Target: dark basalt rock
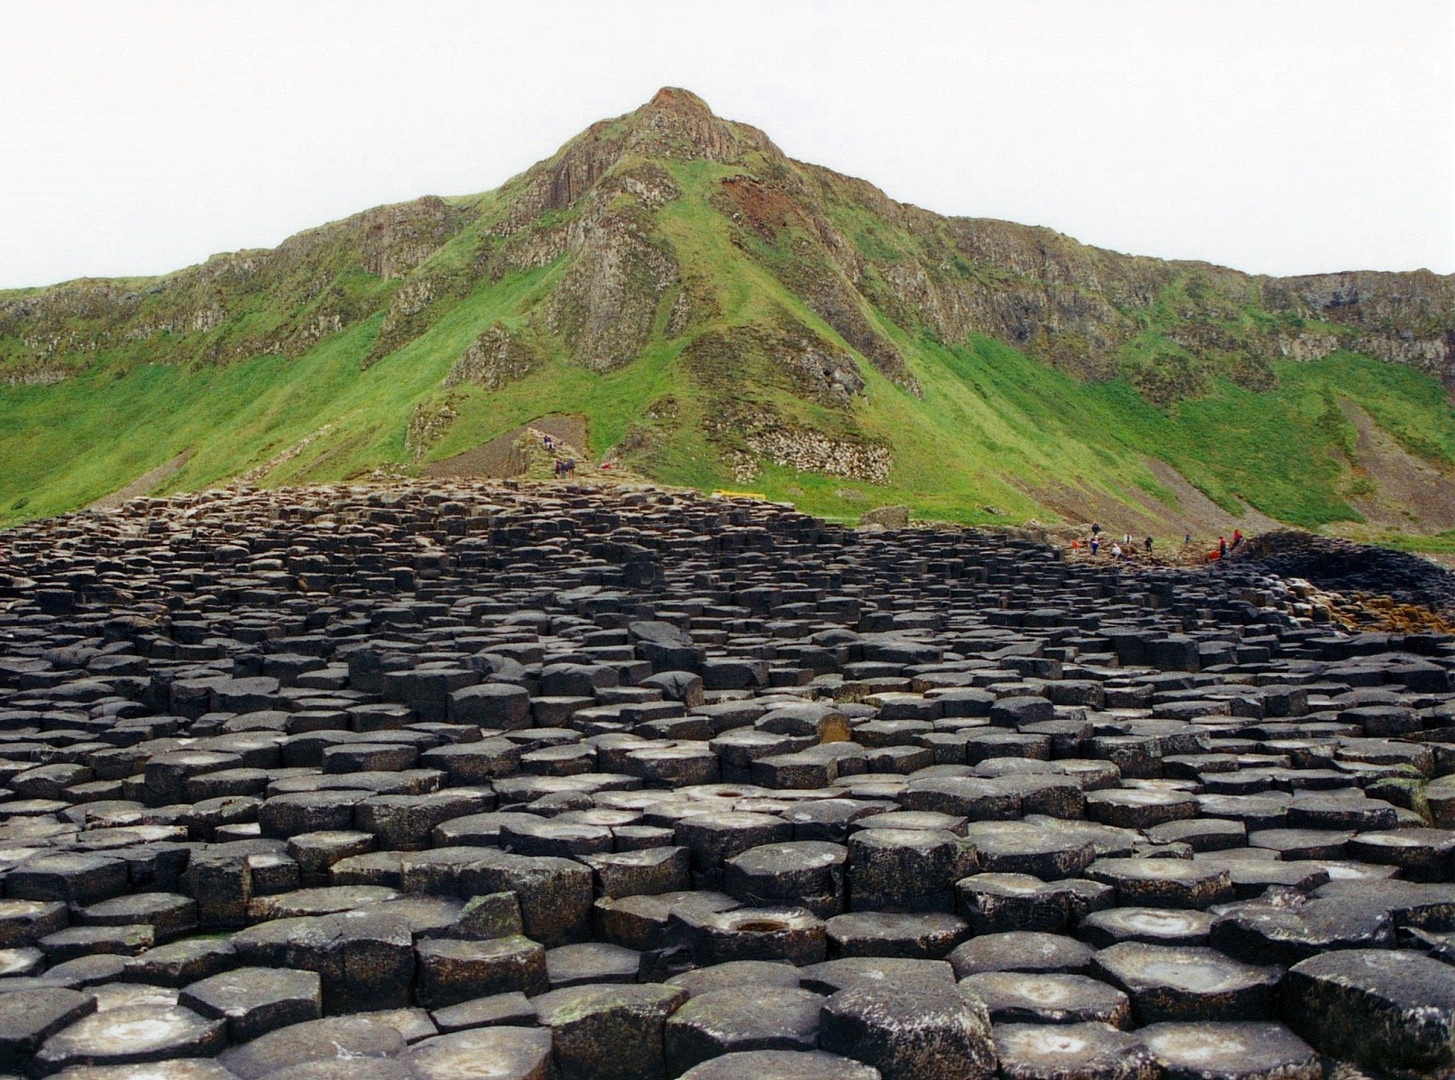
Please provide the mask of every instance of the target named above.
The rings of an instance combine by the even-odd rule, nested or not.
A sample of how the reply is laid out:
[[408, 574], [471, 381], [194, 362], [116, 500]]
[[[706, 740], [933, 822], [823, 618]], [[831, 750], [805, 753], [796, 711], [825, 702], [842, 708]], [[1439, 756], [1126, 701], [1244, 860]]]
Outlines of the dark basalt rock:
[[883, 1080], [879, 1069], [840, 1056], [816, 1051], [808, 1053], [777, 1050], [765, 1050], [733, 1053], [699, 1065], [683, 1074], [681, 1080], [739, 1080], [745, 1076], [758, 1080]]
[[637, 1077], [661, 1075], [664, 1065], [664, 1031], [666, 1019], [689, 999], [685, 989], [661, 984], [627, 986], [590, 985], [552, 991], [534, 1001], [541, 1024], [551, 1029], [557, 1068], [563, 1080], [632, 1080]]
[[1236, 961], [1213, 949], [1149, 945], [1126, 941], [1099, 951], [1092, 960], [1092, 973], [1125, 991], [1131, 999], [1134, 1017], [1142, 1024], [1171, 1020], [1260, 1020], [1272, 1017], [1275, 1007], [1275, 994], [1283, 974], [1281, 968], [1259, 967]]
[[1440, 882], [1455, 879], [1455, 830], [1441, 829], [1408, 828], [1383, 832], [1364, 832], [1351, 837], [1347, 846], [1348, 853], [1353, 859], [1377, 864], [1398, 866], [1402, 877], [1415, 880]]
[[1211, 928], [1209, 942], [1227, 954], [1254, 963], [1273, 962], [1289, 966], [1331, 950], [1358, 948], [1394, 948], [1396, 941], [1394, 922], [1389, 912], [1376, 904], [1346, 898], [1308, 899], [1296, 894], [1276, 894], [1268, 899], [1232, 905], [1222, 909]]
[[249, 968], [239, 968], [190, 984], [179, 995], [178, 1004], [206, 1017], [227, 1020], [229, 1038], [236, 1043], [246, 1042], [279, 1028], [322, 1017], [322, 991], [320, 977], [314, 972]]
[[859, 910], [910, 911], [953, 911], [955, 906], [954, 883], [973, 872], [977, 866], [973, 845], [952, 833], [939, 830], [869, 829], [855, 833], [849, 839], [849, 875], [853, 883], [855, 907]]
[[537, 1018], [535, 1007], [522, 992], [509, 992], [472, 999], [457, 1005], [431, 1011], [430, 1018], [441, 1033], [452, 1033], [456, 1031], [495, 1026], [533, 1025]]
[[35, 1058], [36, 1052], [49, 1037], [95, 1011], [97, 1002], [94, 996], [69, 989], [56, 987], [22, 990], [0, 995], [0, 1068], [17, 1074], [23, 1072]]
[[427, 1008], [441, 1008], [481, 996], [515, 991], [531, 996], [545, 992], [549, 984], [546, 963], [546, 950], [538, 943], [520, 935], [488, 940], [440, 939], [420, 942], [416, 947], [419, 966], [418, 1000]]
[[1230, 871], [1187, 860], [1165, 859], [1101, 859], [1091, 864], [1086, 871], [1090, 878], [1114, 886], [1119, 904], [1130, 906], [1204, 909], [1216, 904], [1231, 901], [1235, 896]]
[[877, 1068], [886, 1080], [974, 1080], [991, 1076], [996, 1066], [988, 1014], [982, 1001], [948, 986], [927, 986], [896, 982], [874, 985], [860, 984], [840, 991], [823, 1002], [819, 1045], [829, 1052], [862, 1061]]
[[1086, 974], [1095, 952], [1091, 947], [1077, 940], [1057, 934], [1025, 931], [1014, 931], [976, 937], [958, 947], [948, 957], [958, 979], [984, 972], [1068, 973]]
[[551, 1034], [546, 1031], [521, 1027], [497, 1026], [445, 1034], [425, 1039], [413, 1045], [399, 1060], [405, 1075], [414, 1080], [446, 1080], [478, 1072], [486, 1062], [491, 1075], [502, 1080], [549, 1080], [554, 1075]]
[[826, 928], [830, 958], [859, 956], [900, 957], [920, 959], [942, 959], [970, 934], [970, 927], [964, 919], [945, 913], [906, 913], [860, 912], [841, 915], [827, 920]]
[[753, 984], [696, 994], [667, 1019], [665, 1030], [666, 1067], [669, 1075], [679, 1075], [694, 1066], [729, 1053], [753, 1050], [813, 1050], [817, 1047], [822, 996], [809, 990]]
[[[1305, 579], [1324, 589], [1336, 592], [1363, 592], [1390, 596], [1401, 602], [1455, 610], [1455, 587], [1448, 572], [1442, 572], [1425, 560], [1402, 552], [1364, 546], [1289, 530], [1281, 530], [1250, 540], [1244, 557], [1269, 573]], [[1330, 649], [1337, 655], [1354, 655], [1356, 650], [1347, 646]]]
[[724, 862], [723, 890], [747, 906], [799, 905], [806, 908], [823, 919], [841, 913], [844, 903], [844, 866], [848, 857], [848, 849], [841, 845], [816, 841], [797, 841], [784, 844], [761, 845]]
[[65, 928], [69, 920], [68, 908], [65, 902], [16, 899], [0, 900], [0, 947], [5, 949], [30, 946], [45, 936]]
[[362, 1018], [340, 1017], [307, 1022], [284, 1028], [227, 1051], [218, 1060], [242, 1080], [259, 1080], [263, 1077], [317, 1062], [347, 1061], [351, 1063], [365, 1062], [369, 1059], [394, 1057], [405, 1049], [405, 1040], [396, 1027]]
[[47, 1073], [73, 1066], [123, 1064], [158, 1061], [174, 1058], [213, 1056], [226, 1046], [225, 1024], [220, 1020], [207, 1020], [187, 1008], [143, 1005], [92, 1013], [47, 1038], [35, 1055], [33, 1066]]
[[1089, 1022], [1065, 1025], [1019, 1024], [997, 1024], [993, 1035], [1001, 1076], [1011, 1080], [1155, 1080], [1159, 1075], [1159, 1065], [1137, 1036], [1102, 1023]]
[[723, 990], [745, 987], [757, 987], [761, 989], [800, 988], [800, 970], [787, 962], [754, 961], [731, 961], [676, 975], [667, 984], [682, 987], [691, 997]]
[[980, 868], [986, 872], [1029, 874], [1049, 881], [1079, 876], [1096, 858], [1094, 847], [1087, 838], [1073, 834], [1058, 835], [1056, 828], [1013, 822], [976, 823], [965, 834], [975, 848]]
[[507, 486], [450, 481], [382, 488], [238, 489], [134, 504], [11, 529], [0, 546], [0, 1012], [0, 1073], [144, 1058], [158, 1080], [442, 1080], [487, 1066], [500, 1076], [668, 1076], [850, 1080], [995, 1072], [991, 1019], [1003, 1076], [1310, 1078], [1313, 1053], [1332, 1073], [1446, 1068], [1444, 996], [1455, 925], [1455, 642], [1433, 634], [1351, 634], [1318, 617], [1304, 590], [1239, 555], [1205, 574], [1073, 559], [1029, 541], [973, 531], [854, 532], [774, 506], [649, 489]]
[[1146, 1027], [1138, 1033], [1168, 1080], [1317, 1080], [1325, 1074], [1316, 1052], [1281, 1024], [1273, 1022], [1199, 1022], [1195, 1023], [1160, 1023]]
[[1076, 931], [1078, 937], [1097, 947], [1102, 948], [1125, 941], [1162, 945], [1206, 945], [1216, 918], [1212, 914], [1196, 911], [1155, 908], [1121, 907], [1090, 913], [1079, 922]]
[[1455, 1064], [1455, 975], [1449, 965], [1406, 951], [1360, 949], [1326, 953], [1303, 961], [1289, 970], [1282, 990], [1283, 1008], [1291, 1027], [1321, 1052], [1375, 1069], [1432, 1072]]
[[636, 982], [642, 969], [642, 952], [609, 943], [588, 942], [562, 946], [546, 951], [547, 977], [552, 990], [575, 985]]
[[1130, 1019], [1130, 1004], [1126, 994], [1102, 982], [1080, 975], [1000, 972], [967, 975], [959, 984], [984, 1000], [994, 1024], [1073, 1024], [1087, 1022], [1106, 1023], [1118, 1028], [1128, 1026]]
[[737, 960], [785, 961], [800, 967], [825, 959], [827, 948], [825, 924], [806, 909], [792, 907], [772, 908], [744, 908], [701, 914], [683, 912], [679, 917], [688, 929], [693, 953], [699, 964], [703, 966]]
[[1068, 896], [1059, 883], [1048, 883], [1026, 874], [998, 873], [980, 873], [963, 879], [957, 883], [957, 905], [975, 934], [981, 935], [1020, 930], [1030, 930], [1058, 933], [1063, 930], [1069, 917]]
[[125, 977], [138, 982], [171, 987], [180, 987], [238, 966], [239, 960], [236, 949], [231, 941], [205, 937], [187, 939], [156, 947], [128, 961], [125, 966]]
[[950, 964], [942, 961], [896, 958], [843, 958], [813, 965], [800, 971], [800, 985], [825, 996], [856, 985], [879, 985], [905, 983], [929, 986], [937, 985], [950, 986], [954, 984], [955, 974]]

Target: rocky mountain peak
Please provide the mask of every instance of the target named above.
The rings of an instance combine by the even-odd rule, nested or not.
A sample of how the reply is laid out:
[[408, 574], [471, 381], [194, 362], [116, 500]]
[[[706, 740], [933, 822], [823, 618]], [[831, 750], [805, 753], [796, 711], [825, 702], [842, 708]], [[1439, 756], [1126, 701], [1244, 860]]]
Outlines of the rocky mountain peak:
[[645, 105], [630, 115], [631, 136], [627, 140], [627, 151], [648, 156], [656, 156], [685, 160], [702, 159], [721, 162], [738, 161], [749, 151], [779, 154], [767, 136], [754, 127], [718, 118], [703, 99], [688, 90], [665, 86]]
[[708, 105], [701, 97], [689, 90], [677, 87], [662, 87], [643, 108], [643, 112], [662, 112], [678, 114], [695, 114], [710, 120], [717, 119]]
[[528, 174], [527, 194], [515, 207], [509, 227], [518, 229], [544, 210], [563, 210], [573, 205], [624, 159], [695, 160], [740, 164], [753, 152], [775, 161], [785, 161], [781, 151], [757, 128], [717, 117], [703, 99], [685, 88], [663, 87], [650, 101], [629, 114], [596, 123], [566, 144], [555, 156], [537, 165]]

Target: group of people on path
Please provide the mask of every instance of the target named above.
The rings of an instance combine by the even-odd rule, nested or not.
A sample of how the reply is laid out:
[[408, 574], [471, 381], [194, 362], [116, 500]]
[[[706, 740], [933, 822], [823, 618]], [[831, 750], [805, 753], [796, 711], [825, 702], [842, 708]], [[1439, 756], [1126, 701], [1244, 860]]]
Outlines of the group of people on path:
[[[573, 476], [576, 466], [575, 458], [556, 458], [553, 464], [554, 473], [557, 478], [569, 478]], [[556, 441], [549, 433], [542, 435], [542, 446], [549, 452], [554, 453], [559, 446], [565, 446]]]
[[[1102, 534], [1103, 530], [1099, 523], [1092, 523], [1089, 536], [1087, 540], [1074, 539], [1071, 546], [1073, 551], [1080, 551], [1084, 545], [1093, 556], [1098, 556], [1103, 546]], [[1131, 534], [1126, 532], [1121, 540], [1112, 542], [1109, 552], [1113, 559], [1126, 559], [1135, 556], [1137, 546]], [[1142, 542], [1145, 553], [1150, 556], [1154, 546], [1154, 539], [1148, 535]]]
[[1219, 536], [1217, 554], [1210, 554], [1209, 559], [1220, 559], [1226, 557], [1230, 551], [1237, 549], [1243, 541], [1244, 537], [1240, 529], [1234, 529], [1231, 545], [1225, 536]]
[[[1075, 553], [1086, 549], [1093, 556], [1099, 556], [1107, 546], [1102, 527], [1096, 522], [1090, 526], [1089, 537], [1073, 539], [1070, 546]], [[1111, 542], [1108, 550], [1112, 559], [1128, 559], [1137, 555], [1138, 546], [1130, 533], [1125, 533], [1120, 540]], [[1241, 529], [1235, 529], [1232, 534], [1231, 543], [1226, 536], [1218, 536], [1218, 548], [1207, 556], [1209, 561], [1223, 558], [1240, 546], [1245, 539]], [[1147, 535], [1140, 545], [1146, 556], [1150, 557], [1154, 547], [1154, 538]], [[1185, 534], [1183, 544], [1184, 552], [1193, 546], [1194, 538], [1190, 532]]]

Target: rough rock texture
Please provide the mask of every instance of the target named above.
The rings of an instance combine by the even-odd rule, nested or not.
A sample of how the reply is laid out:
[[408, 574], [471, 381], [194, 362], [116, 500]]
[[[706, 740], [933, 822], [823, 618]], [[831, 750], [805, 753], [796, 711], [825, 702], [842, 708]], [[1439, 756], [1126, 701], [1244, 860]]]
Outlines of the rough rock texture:
[[814, 430], [787, 426], [768, 420], [748, 428], [743, 437], [747, 447], [754, 455], [776, 464], [807, 472], [814, 472], [859, 479], [878, 484], [887, 483], [893, 462], [892, 453], [887, 447], [837, 440]]
[[1393, 598], [1397, 603], [1422, 605], [1455, 619], [1455, 574], [1439, 569], [1426, 560], [1402, 552], [1366, 546], [1291, 530], [1276, 530], [1251, 539], [1242, 557], [1256, 562], [1270, 572], [1289, 578], [1301, 578], [1333, 593], [1372, 593]]
[[1328, 953], [1302, 962], [1289, 971], [1284, 989], [1285, 1010], [1291, 1026], [1318, 1049], [1333, 1056], [1348, 1058], [1373, 1069], [1431, 1072], [1455, 1065], [1455, 978], [1448, 964], [1417, 955], [1405, 955], [1387, 950], [1352, 950]]
[[0, 1068], [25, 1072], [143, 1064], [162, 1080], [439, 1080], [487, 1067], [504, 1077], [706, 1077], [873, 1080], [1010, 1076], [1311, 1080], [1324, 1053], [1332, 1071], [1432, 1072], [1451, 1067], [1455, 928], [1455, 639], [1432, 633], [1356, 635], [1313, 620], [1298, 588], [1238, 558], [1206, 573], [1068, 561], [1054, 548], [989, 532], [842, 528], [776, 505], [625, 487], [436, 482], [415, 485], [219, 491], [35, 523], [0, 535]]
[[448, 386], [467, 381], [476, 383], [488, 390], [496, 390], [527, 375], [541, 364], [540, 357], [530, 344], [523, 341], [498, 322], [481, 335], [469, 346], [452, 367], [444, 382]]

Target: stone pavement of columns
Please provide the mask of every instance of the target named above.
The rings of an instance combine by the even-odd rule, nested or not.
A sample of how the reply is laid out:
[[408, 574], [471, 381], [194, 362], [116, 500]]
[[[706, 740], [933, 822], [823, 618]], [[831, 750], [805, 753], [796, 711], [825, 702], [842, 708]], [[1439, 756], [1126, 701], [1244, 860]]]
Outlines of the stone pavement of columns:
[[850, 531], [781, 507], [657, 491], [443, 481], [388, 488], [244, 489], [127, 504], [0, 532], [0, 1075], [94, 1080], [449, 1080], [455, 1078], [770, 1080], [1156, 1080], [1440, 1073], [1455, 1061], [1455, 642], [1433, 634], [1349, 634], [1287, 582], [1235, 564], [1198, 572], [1073, 564], [1049, 547], [973, 531]]

